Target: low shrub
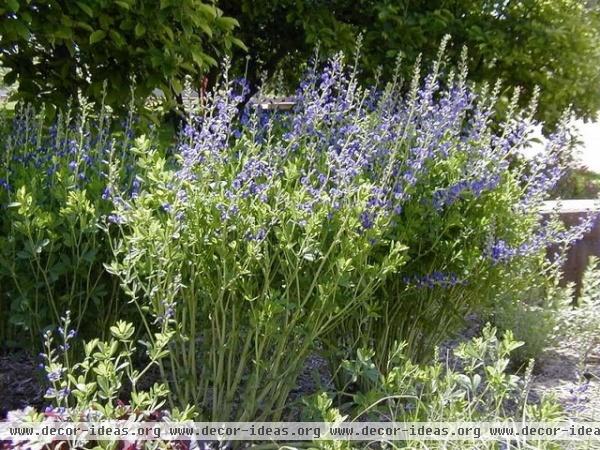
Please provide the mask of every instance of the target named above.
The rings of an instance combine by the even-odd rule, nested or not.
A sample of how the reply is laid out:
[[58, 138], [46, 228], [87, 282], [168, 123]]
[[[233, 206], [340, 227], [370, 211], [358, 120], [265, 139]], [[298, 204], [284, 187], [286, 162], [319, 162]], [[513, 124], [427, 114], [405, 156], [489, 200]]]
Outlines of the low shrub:
[[[322, 421], [344, 421], [435, 422], [496, 422], [509, 421], [517, 423], [530, 421], [549, 422], [565, 420], [566, 416], [560, 405], [551, 397], [543, 397], [539, 403], [530, 402], [529, 395], [532, 366], [528, 368], [523, 377], [511, 374], [508, 370], [511, 354], [523, 344], [515, 341], [511, 332], [506, 332], [501, 338], [497, 337], [496, 330], [487, 324], [480, 336], [460, 344], [451, 355], [437, 355], [432, 363], [420, 365], [413, 362], [406, 352], [406, 343], [397, 345], [394, 352], [388, 357], [384, 371], [379, 370], [374, 361], [374, 352], [369, 349], [359, 349], [356, 359], [344, 361], [342, 366], [349, 376], [350, 383], [341, 391], [330, 393], [323, 392], [305, 399], [304, 419]], [[388, 442], [389, 448], [434, 449], [493, 449], [502, 448], [503, 443], [491, 441], [458, 441], [436, 442], [416, 438], [412, 441]], [[316, 448], [329, 449], [344, 449], [365, 448], [364, 444], [357, 442], [330, 441], [316, 443]], [[560, 449], [557, 442], [547, 441], [530, 441], [513, 448], [538, 449]], [[349, 389], [353, 383], [364, 384], [360, 380], [367, 380], [371, 388], [367, 391], [357, 391]]]
[[573, 293], [571, 287], [562, 287], [558, 285], [559, 273], [556, 273], [556, 265], [547, 276], [537, 277], [531, 276], [529, 279], [531, 283], [529, 287], [521, 287], [517, 290], [506, 290], [499, 296], [491, 309], [489, 318], [500, 331], [510, 331], [514, 333], [515, 338], [524, 344], [513, 352], [512, 361], [519, 367], [523, 366], [531, 359], [540, 360], [543, 353], [554, 346], [559, 342], [559, 334], [558, 330], [561, 326], [563, 316], [566, 310], [571, 308], [573, 300]]
[[[164, 382], [156, 382], [143, 389], [141, 384], [149, 384], [145, 377], [168, 352], [168, 346], [175, 332], [165, 323], [157, 326], [151, 343], [141, 342], [146, 348], [142, 353], [135, 345], [135, 329], [133, 325], [124, 321], [119, 321], [110, 328], [110, 338], [106, 341], [93, 339], [83, 343], [83, 354], [80, 362], [73, 359], [72, 345], [76, 342], [76, 331], [71, 329], [72, 319], [68, 311], [61, 319], [61, 327], [44, 332], [44, 349], [42, 367], [48, 387], [44, 396], [49, 404], [42, 412], [30, 407], [8, 413], [7, 420], [17, 422], [43, 422], [48, 423], [69, 422], [138, 421], [185, 421], [194, 419], [193, 408], [188, 407], [183, 409], [169, 408], [165, 405], [169, 389]], [[6, 448], [0, 440], [0, 448], [14, 449], [19, 448], [138, 448], [145, 445], [132, 437], [121, 437], [117, 442], [107, 441], [94, 441], [80, 434], [68, 441], [58, 441], [49, 436], [9, 441]], [[172, 446], [181, 450], [190, 448], [188, 443]], [[156, 442], [150, 442], [149, 448], [155, 448]], [[144, 356], [146, 362], [140, 363], [140, 356]]]
[[321, 74], [313, 69], [299, 88], [296, 107], [290, 114], [247, 108], [236, 121], [247, 88], [243, 82], [224, 79], [198, 116], [190, 117], [175, 151], [175, 163], [162, 155], [149, 139], [139, 138], [132, 150], [138, 157], [139, 191], [135, 197], [118, 196], [111, 226], [121, 234], [112, 244], [116, 258], [106, 269], [117, 276], [146, 323], [172, 321], [178, 333], [163, 369], [172, 376], [174, 402], [198, 404], [202, 415], [213, 420], [278, 418], [308, 354], [320, 345], [335, 368], [359, 347], [375, 348], [374, 365], [382, 371], [397, 342], [407, 342], [407, 351], [416, 361], [430, 355], [438, 342], [459, 326], [465, 313], [494, 301], [503, 292], [526, 284], [545, 269], [545, 248], [550, 244], [567, 245], [587, 231], [595, 217], [590, 216], [568, 231], [554, 216], [541, 220], [541, 203], [561, 176], [560, 151], [569, 141], [568, 129], [562, 128], [550, 138], [545, 154], [536, 156], [527, 170], [511, 169], [511, 157], [527, 140], [535, 104], [523, 112], [516, 108], [517, 94], [501, 121], [495, 114], [500, 87], [475, 91], [467, 81], [466, 70], [442, 74], [442, 52], [438, 62], [422, 82], [417, 64], [409, 93], [403, 97], [397, 78], [384, 88], [361, 89], [356, 82], [356, 71], [344, 65], [342, 57], [332, 59]]
[[45, 331], [44, 338], [43, 369], [49, 386], [44, 397], [51, 402], [52, 408], [62, 410], [73, 418], [83, 417], [86, 413], [93, 411], [99, 421], [120, 418], [119, 404], [126, 388], [130, 399], [130, 405], [134, 410], [149, 411], [159, 411], [164, 405], [168, 391], [165, 383], [155, 383], [147, 393], [139, 389], [140, 380], [168, 354], [168, 345], [174, 333], [165, 322], [154, 335], [152, 343], [142, 342], [146, 347], [145, 354], [147, 361], [140, 369], [139, 361], [134, 360], [138, 355], [134, 342], [135, 336], [135, 327], [130, 323], [120, 321], [110, 328], [111, 338], [107, 341], [92, 339], [84, 344], [83, 360], [75, 364], [72, 359], [71, 344], [77, 332], [69, 328], [72, 320], [68, 311], [56, 333]]

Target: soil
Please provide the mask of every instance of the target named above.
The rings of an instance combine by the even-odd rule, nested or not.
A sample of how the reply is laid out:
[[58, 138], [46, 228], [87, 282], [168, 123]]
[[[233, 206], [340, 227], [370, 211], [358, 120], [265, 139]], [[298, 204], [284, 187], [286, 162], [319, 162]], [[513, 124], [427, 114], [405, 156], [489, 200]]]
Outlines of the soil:
[[543, 395], [554, 395], [565, 408], [572, 420], [581, 420], [600, 421], [600, 346], [594, 349], [583, 362], [579, 360], [577, 348], [573, 343], [565, 342], [560, 345], [546, 352], [540, 357], [532, 387], [532, 393], [538, 396]]
[[0, 355], [0, 419], [5, 418], [7, 412], [12, 410], [21, 409], [27, 406], [33, 406], [37, 408], [42, 408], [44, 401], [43, 397], [44, 389], [41, 382], [42, 376], [34, 358], [24, 352], [18, 352], [5, 355]]
[[[571, 420], [600, 421], [600, 345], [593, 349], [583, 361], [580, 357], [580, 345], [576, 342], [564, 341], [547, 350], [536, 359], [532, 379], [529, 396], [529, 402], [534, 403], [539, 402], [542, 396], [554, 396], [563, 407]], [[441, 347], [443, 355], [451, 355], [452, 349], [462, 341], [470, 339], [478, 335], [483, 327], [483, 322], [475, 314], [466, 318], [466, 327], [457, 338], [446, 342]]]

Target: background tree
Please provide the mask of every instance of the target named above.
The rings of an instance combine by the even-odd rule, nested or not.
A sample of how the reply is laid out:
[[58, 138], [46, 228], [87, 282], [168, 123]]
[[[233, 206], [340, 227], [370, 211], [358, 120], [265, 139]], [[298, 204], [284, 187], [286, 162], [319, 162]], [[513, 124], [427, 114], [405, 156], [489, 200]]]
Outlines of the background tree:
[[443, 36], [448, 33], [452, 35], [454, 57], [458, 57], [463, 44], [469, 47], [471, 78], [476, 81], [503, 79], [507, 85], [519, 85], [529, 94], [537, 84], [542, 88], [538, 117], [553, 123], [570, 103], [579, 117], [591, 118], [600, 108], [600, 8], [597, 3], [578, 0], [324, 0], [220, 0], [219, 5], [227, 15], [238, 18], [241, 26], [238, 34], [251, 51], [250, 77], [257, 78], [262, 70], [271, 74], [281, 68], [289, 81], [297, 78], [301, 65], [309, 56], [317, 42], [325, 55], [341, 50], [352, 53], [358, 33], [363, 33], [364, 41], [362, 54], [365, 77], [370, 78], [378, 67], [382, 68], [384, 76], [389, 76], [399, 53], [405, 57], [407, 72], [411, 63], [421, 52], [425, 59], [434, 55]]
[[237, 20], [225, 16], [213, 3], [194, 0], [5, 0], [0, 3], [0, 62], [8, 71], [4, 78], [5, 84], [19, 83], [18, 98], [28, 101], [41, 101], [53, 105], [63, 105], [80, 91], [89, 98], [100, 99], [103, 94], [103, 86], [107, 80], [106, 103], [119, 108], [130, 102], [130, 90], [135, 77], [136, 99], [143, 100], [157, 87], [163, 91], [168, 102], [173, 102], [182, 89], [184, 78], [189, 74], [196, 80], [212, 66], [216, 66], [218, 59], [234, 45], [244, 46], [232, 33], [237, 24]]

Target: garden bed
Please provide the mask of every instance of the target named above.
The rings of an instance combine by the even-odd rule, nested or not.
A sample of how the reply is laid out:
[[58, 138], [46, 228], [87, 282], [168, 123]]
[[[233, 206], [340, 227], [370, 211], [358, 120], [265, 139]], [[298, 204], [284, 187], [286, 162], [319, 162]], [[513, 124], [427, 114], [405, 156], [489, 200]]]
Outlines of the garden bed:
[[[583, 366], [574, 351], [577, 343], [569, 342], [562, 343], [545, 351], [536, 362], [530, 387], [530, 403], [537, 403], [543, 395], [554, 395], [572, 420], [598, 421], [600, 417], [600, 345], [593, 349]], [[23, 351], [0, 356], [0, 419], [5, 418], [7, 411], [33, 406], [41, 409], [48, 403], [43, 398], [44, 391], [43, 374], [35, 360], [37, 359]], [[317, 355], [312, 355], [308, 360], [297, 381], [296, 387], [291, 391], [288, 403], [296, 403], [304, 396], [315, 394], [321, 389], [333, 389], [330, 369], [326, 361]], [[445, 354], [451, 366], [458, 363], [452, 354], [458, 344], [479, 335], [483, 323], [475, 316], [469, 316], [468, 325], [458, 337], [447, 341], [440, 346], [440, 353], [443, 359]], [[300, 420], [299, 410], [289, 410], [287, 420]]]
[[[0, 302], [2, 340], [35, 349], [43, 335], [42, 361], [17, 352], [0, 359], [2, 413], [14, 408], [49, 406], [68, 419], [93, 413], [105, 420], [139, 415], [157, 419], [259, 422], [298, 418], [321, 421], [385, 419], [410, 422], [441, 421], [560, 420], [591, 404], [588, 414], [595, 415], [597, 386], [595, 353], [590, 352], [587, 369], [576, 375], [562, 347], [543, 354], [540, 350], [559, 316], [596, 339], [599, 331], [591, 313], [600, 299], [600, 263], [592, 263], [596, 277], [582, 287], [582, 308], [572, 309], [572, 298], [558, 284], [563, 251], [592, 229], [598, 214], [585, 214], [569, 225], [544, 210], [544, 200], [566, 169], [560, 154], [571, 138], [563, 126], [549, 138], [546, 152], [527, 162], [517, 156], [535, 122], [534, 107], [518, 109], [518, 94], [500, 116], [498, 92], [476, 89], [468, 83], [465, 60], [459, 72], [444, 72], [443, 51], [425, 79], [418, 70], [408, 93], [394, 81], [384, 89], [361, 87], [341, 56], [308, 73], [290, 110], [285, 112], [264, 108], [244, 108], [248, 87], [244, 81], [226, 78], [197, 115], [190, 115], [168, 145], [154, 129], [135, 123], [133, 112], [122, 125], [113, 125], [106, 109], [60, 117], [49, 127], [45, 116], [30, 108], [18, 112], [13, 123], [3, 123], [6, 147], [0, 183], [0, 281], [10, 302]], [[534, 354], [539, 360], [538, 371], [516, 370]], [[553, 385], [563, 406], [540, 396]], [[589, 384], [575, 387], [576, 404], [564, 394], [586, 376]], [[471, 318], [461, 334], [465, 315], [476, 313], [495, 326]], [[548, 259], [546, 250], [554, 245], [562, 251]], [[49, 412], [35, 417], [46, 421]]]

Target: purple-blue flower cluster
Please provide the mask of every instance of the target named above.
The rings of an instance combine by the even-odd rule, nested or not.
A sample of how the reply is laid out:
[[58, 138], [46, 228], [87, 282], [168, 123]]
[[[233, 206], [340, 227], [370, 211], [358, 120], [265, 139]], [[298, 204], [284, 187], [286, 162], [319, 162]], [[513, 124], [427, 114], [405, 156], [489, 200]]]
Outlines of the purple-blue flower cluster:
[[568, 246], [582, 239], [597, 223], [600, 216], [600, 212], [591, 212], [581, 216], [577, 224], [567, 229], [558, 229], [554, 227], [547, 226], [542, 222], [540, 228], [532, 235], [527, 239], [515, 246], [511, 246], [504, 239], [499, 239], [495, 241], [489, 250], [489, 256], [494, 264], [507, 262], [516, 257], [524, 257], [536, 254], [547, 249], [553, 245], [563, 245]]
[[490, 191], [496, 188], [500, 181], [500, 177], [497, 175], [492, 175], [482, 179], [470, 180], [460, 180], [455, 184], [448, 188], [436, 191], [433, 196], [433, 202], [436, 209], [440, 211], [443, 207], [451, 205], [460, 199], [462, 195], [471, 194], [475, 197], [479, 197], [486, 191]]
[[67, 369], [63, 363], [67, 358], [66, 356], [71, 347], [71, 342], [78, 335], [75, 329], [69, 329], [71, 322], [71, 314], [68, 310], [60, 320], [62, 325], [56, 329], [56, 337], [53, 332], [49, 330], [44, 333], [44, 342], [45, 352], [40, 354], [43, 361], [40, 367], [45, 373], [47, 381], [51, 385], [46, 389], [45, 397], [49, 399], [54, 399], [60, 403], [70, 395], [70, 390], [67, 386], [65, 376]]
[[[118, 160], [123, 172], [120, 176], [123, 186], [133, 183], [131, 190], [132, 196], [136, 193], [135, 176], [131, 172], [133, 157], [128, 144], [130, 137], [119, 138], [111, 134], [111, 123], [106, 113], [101, 114], [99, 119], [89, 119], [83, 116], [74, 117], [60, 112], [54, 122], [48, 127], [44, 124], [44, 115], [29, 106], [17, 111], [8, 135], [3, 138], [3, 155], [0, 159], [0, 187], [9, 192], [23, 185], [27, 186], [39, 181], [46, 189], [55, 190], [58, 184], [67, 185], [69, 190], [75, 188], [89, 191], [94, 196], [97, 188], [104, 189], [100, 195], [103, 200], [110, 200], [110, 189], [108, 177], [109, 160]], [[126, 134], [131, 134], [131, 125], [126, 121]]]
[[420, 288], [427, 288], [431, 289], [435, 287], [440, 287], [447, 288], [462, 285], [466, 285], [468, 281], [460, 279], [455, 273], [444, 273], [439, 271], [435, 271], [429, 274], [408, 276], [403, 277], [403, 282], [408, 286]]
[[[249, 88], [242, 81], [225, 81], [210, 97], [204, 114], [190, 119], [182, 131], [177, 151], [179, 162], [177, 174], [181, 186], [178, 198], [187, 198], [186, 190], [200, 188], [205, 196], [213, 197], [222, 221], [247, 220], [255, 231], [246, 231], [246, 239], [253, 240], [257, 229], [267, 233], [274, 222], [267, 218], [245, 217], [255, 209], [245, 209], [249, 203], [268, 204], [271, 212], [278, 208], [293, 209], [303, 215], [296, 223], [305, 227], [308, 217], [325, 210], [329, 219], [338, 214], [354, 213], [361, 232], [371, 232], [379, 222], [395, 228], [407, 223], [407, 207], [418, 208], [430, 221], [443, 221], [448, 210], [463, 211], [462, 207], [483, 204], [489, 194], [503, 190], [503, 195], [511, 195], [511, 213], [524, 218], [532, 216], [563, 173], [560, 153], [569, 143], [568, 129], [560, 128], [549, 137], [546, 151], [527, 163], [529, 169], [521, 172], [511, 167], [536, 125], [533, 108], [519, 110], [516, 92], [502, 121], [496, 114], [500, 87], [477, 89], [469, 85], [464, 67], [457, 73], [443, 74], [438, 64], [422, 81], [417, 74], [408, 91], [393, 83], [382, 89], [360, 87], [340, 55], [330, 60], [321, 72], [312, 66], [296, 92], [294, 109], [288, 113], [264, 111], [252, 101], [237, 120]], [[558, 241], [572, 242], [588, 230], [592, 219], [567, 231], [550, 233], [543, 226], [535, 227], [518, 244], [498, 234], [486, 250], [486, 242], [471, 242], [495, 263], [532, 254]], [[422, 286], [433, 283], [452, 285], [457, 281], [450, 276], [446, 279], [435, 273], [411, 283]]]
[[547, 198], [548, 194], [556, 185], [563, 176], [567, 168], [562, 156], [570, 144], [570, 130], [565, 124], [561, 124], [559, 128], [549, 136], [543, 152], [534, 156], [531, 161], [526, 172], [522, 175], [522, 183], [526, 186], [524, 195], [520, 202], [521, 206], [525, 208], [529, 207], [534, 204], [538, 204]]
[[181, 134], [177, 152], [180, 158], [180, 168], [176, 176], [181, 180], [190, 182], [199, 178], [198, 172], [206, 172], [206, 176], [215, 175], [214, 171], [218, 171], [219, 165], [227, 161], [226, 151], [233, 136], [234, 126], [234, 120], [237, 116], [239, 111], [238, 106], [244, 101], [247, 94], [248, 88], [244, 80], [230, 81], [226, 80], [221, 91], [214, 91], [208, 100], [210, 106], [204, 115], [191, 118], [183, 129]]

